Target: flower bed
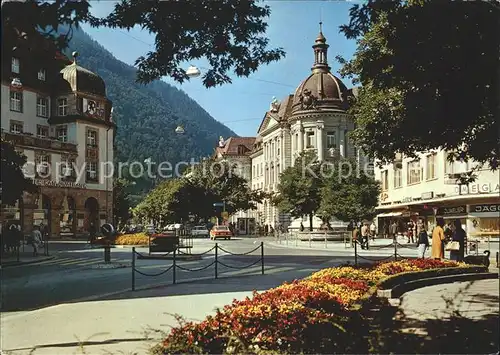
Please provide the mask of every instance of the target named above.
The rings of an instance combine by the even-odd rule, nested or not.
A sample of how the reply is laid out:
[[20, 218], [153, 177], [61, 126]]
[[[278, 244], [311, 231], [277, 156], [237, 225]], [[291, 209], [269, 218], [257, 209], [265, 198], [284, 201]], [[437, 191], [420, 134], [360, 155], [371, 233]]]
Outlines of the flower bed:
[[406, 260], [376, 264], [369, 268], [339, 267], [321, 270], [302, 280], [297, 280], [260, 293], [254, 292], [253, 297], [235, 301], [199, 323], [185, 322], [173, 329], [163, 342], [152, 350], [156, 354], [195, 353], [359, 353], [367, 353], [366, 343], [362, 335], [370, 328], [356, 307], [373, 294], [369, 291], [392, 275], [423, 270], [467, 266], [449, 261], [428, 260]]
[[134, 234], [126, 234], [115, 237], [113, 244], [116, 245], [148, 245], [149, 243], [149, 236], [144, 233], [136, 233]]

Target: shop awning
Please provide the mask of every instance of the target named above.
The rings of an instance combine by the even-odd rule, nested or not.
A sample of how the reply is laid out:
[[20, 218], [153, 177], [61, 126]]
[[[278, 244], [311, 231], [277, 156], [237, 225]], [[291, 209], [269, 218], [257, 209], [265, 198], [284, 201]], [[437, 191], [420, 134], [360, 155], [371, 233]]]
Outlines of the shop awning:
[[378, 214], [377, 217], [392, 217], [401, 216], [402, 214], [402, 212], [388, 212], [386, 213]]

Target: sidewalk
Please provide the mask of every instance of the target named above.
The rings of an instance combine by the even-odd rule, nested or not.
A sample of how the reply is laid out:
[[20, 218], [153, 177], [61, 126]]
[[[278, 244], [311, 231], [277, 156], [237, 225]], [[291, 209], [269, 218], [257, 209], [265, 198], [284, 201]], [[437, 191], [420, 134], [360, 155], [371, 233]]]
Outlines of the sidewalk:
[[0, 260], [0, 269], [10, 267], [29, 264], [38, 263], [45, 261], [54, 259], [55, 257], [54, 255], [50, 256], [41, 255], [37, 256], [33, 256], [31, 251], [30, 253], [21, 253], [19, 257], [19, 262], [16, 255], [2, 256]]
[[111, 353], [116, 354], [147, 354], [147, 349], [158, 342], [163, 336], [155, 330], [168, 332], [171, 326], [178, 325], [173, 314], [178, 314], [190, 320], [201, 320], [207, 315], [214, 312], [215, 308], [231, 303], [234, 298], [241, 299], [252, 294], [253, 289], [260, 291], [277, 286], [285, 281], [306, 277], [313, 270], [304, 270], [270, 275], [262, 275], [212, 280], [206, 280], [188, 284], [181, 284], [141, 291], [128, 292], [99, 301], [59, 305], [29, 312], [3, 313], [1, 319], [1, 345], [4, 352], [12, 355], [29, 354], [33, 347], [40, 346], [33, 354], [62, 355], [78, 353], [97, 354]]

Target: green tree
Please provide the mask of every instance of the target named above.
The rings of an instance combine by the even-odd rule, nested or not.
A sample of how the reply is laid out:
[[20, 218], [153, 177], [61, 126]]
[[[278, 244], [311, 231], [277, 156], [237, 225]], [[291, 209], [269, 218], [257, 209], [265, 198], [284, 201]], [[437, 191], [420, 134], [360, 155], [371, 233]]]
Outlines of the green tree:
[[271, 198], [271, 202], [281, 211], [289, 213], [296, 218], [304, 216], [309, 216], [310, 225], [309, 227], [312, 232], [313, 215], [317, 211], [321, 203], [320, 192], [323, 182], [321, 176], [321, 165], [317, 160], [316, 153], [305, 151], [297, 158], [293, 167], [289, 167], [280, 174], [280, 181], [278, 185], [278, 192]]
[[333, 171], [326, 174], [321, 190], [321, 203], [319, 209], [323, 218], [328, 220], [334, 217], [345, 222], [356, 221], [360, 221], [364, 219], [371, 219], [376, 215], [375, 208], [378, 203], [378, 197], [380, 193], [380, 184], [371, 176], [358, 168], [355, 161], [346, 159], [333, 163]]
[[129, 211], [131, 207], [131, 204], [129, 199], [131, 183], [124, 179], [118, 179], [118, 178], [114, 180], [113, 193], [114, 198], [113, 211], [116, 226], [120, 226], [128, 220], [130, 216]]
[[[11, 1], [2, 3], [2, 41], [11, 41], [11, 49], [20, 38], [37, 39], [36, 33], [40, 31], [60, 49], [65, 48], [70, 40], [74, 28], [83, 22], [98, 27], [102, 26], [129, 30], [135, 26], [139, 26], [155, 35], [155, 49], [136, 60], [138, 82], [147, 83], [168, 75], [180, 83], [188, 79], [183, 67], [184, 63], [205, 58], [210, 68], [203, 75], [203, 82], [206, 88], [232, 82], [228, 74], [232, 71], [238, 76], [248, 76], [262, 65], [278, 60], [284, 56], [284, 52], [281, 48], [269, 49], [269, 39], [264, 35], [268, 25], [265, 21], [270, 14], [270, 8], [266, 6], [258, 6], [256, 0], [243, 1], [237, 0], [215, 1], [210, 0], [182, 1], [123, 0], [116, 3], [111, 13], [104, 18], [97, 18], [90, 13], [90, 1], [79, 1], [67, 0], [47, 1], [34, 0], [23, 2]], [[68, 32], [63, 35], [58, 34], [60, 25], [69, 26]]]
[[358, 39], [358, 46], [353, 58], [348, 61], [341, 59], [343, 76], [352, 77], [362, 88], [351, 110], [358, 125], [351, 137], [370, 155], [384, 162], [392, 162], [397, 151], [412, 156], [415, 152], [443, 148], [453, 152], [452, 159], [466, 160], [473, 159], [481, 163], [488, 163], [493, 170], [498, 167], [500, 139], [498, 132], [499, 82], [497, 73], [499, 65], [498, 51], [500, 38], [493, 29], [499, 27], [500, 7], [498, 1], [467, 1], [421, 0], [397, 1], [369, 0], [360, 5], [355, 5], [350, 12], [350, 23], [340, 28], [349, 39]]
[[1, 184], [1, 200], [3, 205], [14, 205], [22, 196], [23, 192], [36, 193], [38, 189], [31, 179], [25, 177], [22, 168], [27, 161], [26, 156], [20, 154], [14, 149], [13, 145], [1, 138], [1, 155], [0, 164]]

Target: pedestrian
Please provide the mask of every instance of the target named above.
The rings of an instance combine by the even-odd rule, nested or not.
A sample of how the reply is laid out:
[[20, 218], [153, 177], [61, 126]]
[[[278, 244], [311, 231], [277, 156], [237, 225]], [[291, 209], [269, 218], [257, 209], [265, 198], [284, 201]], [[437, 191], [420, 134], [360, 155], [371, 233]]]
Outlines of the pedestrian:
[[415, 226], [412, 220], [410, 220], [407, 224], [407, 231], [408, 245], [411, 241], [411, 243], [414, 243], [414, 230]]
[[458, 218], [454, 222], [454, 229], [452, 238], [452, 242], [458, 242], [458, 251], [455, 246], [451, 246], [454, 248], [450, 250], [450, 259], [456, 261], [463, 261], [464, 257], [464, 249], [466, 236], [466, 232], [462, 227], [461, 222]]
[[32, 234], [32, 242], [33, 252], [33, 256], [38, 256], [38, 249], [42, 247], [43, 245], [42, 236], [38, 226], [34, 226]]
[[397, 236], [398, 228], [396, 221], [393, 221], [389, 228], [389, 236], [395, 241], [397, 240]]
[[368, 222], [365, 221], [362, 226], [361, 229], [361, 245], [362, 249], [368, 249], [368, 243], [370, 231], [369, 230]]
[[96, 239], [96, 235], [97, 231], [95, 226], [94, 223], [91, 223], [89, 229], [89, 241], [90, 245], [93, 245], [95, 243]]
[[418, 236], [417, 234], [418, 258], [424, 259], [425, 257], [425, 253], [427, 249], [429, 246], [429, 238], [424, 224], [422, 223], [421, 223], [417, 225]]
[[438, 259], [440, 260], [444, 258], [444, 243], [445, 239], [443, 227], [444, 225], [444, 221], [442, 218], [438, 218], [440, 219], [437, 219], [437, 226], [433, 229], [432, 236], [432, 245], [431, 254], [433, 259]]
[[376, 226], [374, 222], [372, 222], [370, 226], [370, 232], [372, 239], [373, 242], [375, 240], [376, 232]]
[[300, 225], [300, 232], [303, 232], [305, 228], [304, 227], [303, 222], [301, 222]]
[[353, 224], [352, 239], [352, 244], [353, 248], [356, 242], [357, 244], [359, 241], [359, 230], [357, 224]]

